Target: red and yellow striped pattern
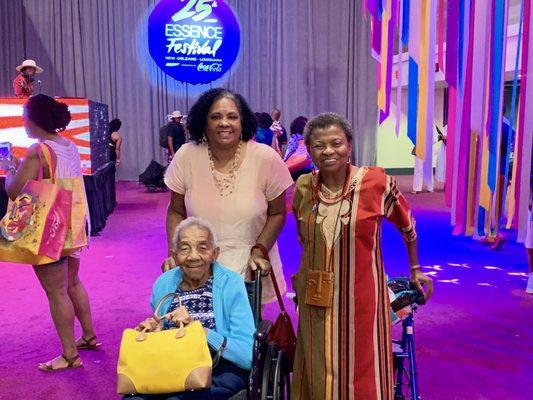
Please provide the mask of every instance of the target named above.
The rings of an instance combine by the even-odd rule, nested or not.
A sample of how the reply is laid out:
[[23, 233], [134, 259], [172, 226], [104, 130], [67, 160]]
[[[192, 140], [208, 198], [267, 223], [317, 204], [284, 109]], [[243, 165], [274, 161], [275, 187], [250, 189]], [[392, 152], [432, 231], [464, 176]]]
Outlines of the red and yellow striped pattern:
[[[302, 261], [293, 281], [299, 304], [299, 317], [298, 338], [291, 398], [297, 400], [393, 400], [393, 378], [390, 306], [381, 251], [381, 224], [383, 219], [387, 219], [397, 227], [406, 241], [416, 241], [415, 224], [406, 202], [397, 188], [393, 178], [387, 176], [381, 168], [364, 168], [358, 170], [353, 177], [354, 185], [349, 197], [351, 205], [350, 211], [344, 217], [337, 211], [328, 209], [326, 216], [318, 215], [314, 197], [313, 178], [309, 174], [298, 179], [292, 208], [298, 221], [298, 229], [303, 245]], [[333, 302], [329, 309], [305, 304], [308, 270], [331, 270], [334, 274]], [[333, 218], [334, 225], [341, 224], [341, 231], [330, 250], [324, 237], [324, 221], [328, 218]]]
[[[90, 134], [89, 111], [89, 101], [85, 98], [58, 98], [57, 100], [67, 104], [72, 115], [72, 119], [65, 131], [61, 132], [60, 134], [72, 141], [77, 145], [82, 164], [82, 173], [88, 175], [92, 174], [91, 163]], [[29, 147], [37, 140], [28, 138], [24, 128], [22, 116], [25, 99], [13, 98], [0, 98], [0, 142], [10, 142], [13, 147], [13, 154], [20, 158], [24, 157]]]

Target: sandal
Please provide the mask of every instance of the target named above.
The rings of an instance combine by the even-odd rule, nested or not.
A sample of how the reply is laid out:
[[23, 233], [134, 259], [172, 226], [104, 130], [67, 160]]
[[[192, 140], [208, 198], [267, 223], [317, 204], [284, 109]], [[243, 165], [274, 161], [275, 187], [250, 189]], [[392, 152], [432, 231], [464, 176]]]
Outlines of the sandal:
[[[70, 358], [63, 354], [61, 354], [61, 357], [67, 362], [67, 366], [66, 367], [62, 367], [54, 368], [53, 365], [53, 360], [47, 361], [49, 362], [39, 364], [39, 370], [46, 372], [77, 368], [83, 366], [83, 364], [80, 359], [80, 358], [79, 354], [71, 358]], [[73, 364], [78, 360], [80, 360], [80, 364]]]
[[97, 337], [96, 336], [92, 336], [91, 338], [86, 339], [82, 336], [80, 339], [84, 342], [75, 346], [79, 349], [95, 350], [101, 346], [102, 344], [97, 341]]

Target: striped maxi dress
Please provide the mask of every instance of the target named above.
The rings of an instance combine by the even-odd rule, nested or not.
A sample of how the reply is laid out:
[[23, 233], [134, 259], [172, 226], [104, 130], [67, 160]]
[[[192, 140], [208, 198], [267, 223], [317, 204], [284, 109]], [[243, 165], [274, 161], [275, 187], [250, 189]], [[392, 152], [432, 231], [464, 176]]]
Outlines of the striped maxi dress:
[[[356, 399], [360, 400], [393, 399], [393, 377], [390, 308], [386, 280], [381, 253], [381, 225], [383, 216], [397, 227], [406, 241], [414, 241], [416, 237], [415, 224], [405, 199], [396, 187], [395, 180], [378, 167], [351, 168], [348, 192], [343, 201], [330, 206], [318, 201], [316, 194], [317, 175], [309, 174], [301, 176], [297, 182], [292, 209], [298, 222], [298, 232], [303, 248], [301, 264], [293, 279], [293, 287], [296, 291], [299, 307], [298, 338], [291, 395], [291, 399], [314, 400]], [[308, 270], [332, 270], [334, 274], [333, 300], [330, 309], [305, 304]]]

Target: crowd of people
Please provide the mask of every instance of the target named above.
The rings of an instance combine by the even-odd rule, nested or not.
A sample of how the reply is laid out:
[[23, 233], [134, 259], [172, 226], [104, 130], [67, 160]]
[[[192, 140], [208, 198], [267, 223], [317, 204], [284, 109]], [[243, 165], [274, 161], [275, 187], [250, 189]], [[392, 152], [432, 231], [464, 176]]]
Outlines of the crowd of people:
[[[308, 119], [300, 115], [290, 125], [290, 138], [280, 122], [280, 109], [255, 115], [241, 94], [216, 87], [203, 93], [190, 109], [185, 127], [179, 110], [171, 114], [165, 143], [170, 161], [164, 180], [171, 193], [166, 216], [167, 256], [161, 267], [163, 272], [154, 284], [151, 299], [152, 308], [168, 293], [178, 293], [189, 312], [186, 320], [200, 320], [205, 330], [209, 346], [221, 352], [222, 361], [214, 368], [211, 387], [207, 391], [154, 395], [134, 394], [125, 398], [138, 399], [225, 399], [245, 388], [252, 360], [254, 321], [244, 284], [252, 271], [275, 275], [283, 294], [287, 289], [277, 244], [278, 237], [285, 224], [287, 194], [296, 179], [292, 209], [298, 225], [296, 234], [302, 247], [301, 264], [292, 279], [299, 319], [291, 398], [304, 400], [330, 398], [393, 399], [391, 327], [386, 273], [381, 256], [381, 225], [384, 218], [399, 228], [410, 262], [406, 269], [412, 282], [429, 298], [433, 290], [432, 280], [421, 271], [418, 256], [416, 224], [405, 198], [398, 189], [394, 178], [378, 167], [352, 165], [351, 161], [353, 134], [351, 125], [343, 116], [333, 113], [323, 113]], [[48, 299], [51, 313], [62, 347], [61, 355], [38, 366], [43, 371], [54, 371], [83, 366], [78, 350], [100, 348], [93, 326], [88, 295], [78, 276], [81, 250], [87, 242], [88, 219], [87, 203], [82, 183], [74, 194], [83, 207], [73, 207], [72, 212], [81, 227], [75, 234], [83, 238], [80, 246], [52, 264], [33, 266]], [[23, 161], [13, 158], [2, 163], [7, 172], [6, 191], [12, 200], [20, 194], [26, 182], [41, 176], [67, 188], [72, 180], [81, 180], [80, 159], [75, 145], [58, 134], [70, 123], [70, 114], [66, 105], [44, 95], [29, 97], [24, 106], [24, 125], [29, 136], [38, 140]], [[110, 150], [118, 167], [121, 153], [120, 119], [110, 122]], [[275, 293], [270, 280], [265, 279], [262, 303], [274, 301]], [[84, 334], [76, 340], [74, 334], [74, 318], [80, 322]], [[171, 313], [178, 305], [174, 300], [165, 304], [165, 313]], [[49, 161], [42, 157], [43, 146], [52, 155]], [[149, 329], [149, 321], [143, 321], [137, 328]], [[172, 322], [163, 329], [173, 329]], [[279, 149], [286, 146], [283, 157]]]

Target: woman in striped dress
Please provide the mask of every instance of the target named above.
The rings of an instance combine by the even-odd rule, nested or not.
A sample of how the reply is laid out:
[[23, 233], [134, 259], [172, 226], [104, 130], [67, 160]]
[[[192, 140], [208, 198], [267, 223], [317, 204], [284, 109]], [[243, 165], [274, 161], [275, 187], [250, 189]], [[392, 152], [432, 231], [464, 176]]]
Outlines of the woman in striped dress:
[[305, 400], [356, 399], [393, 399], [393, 375], [388, 292], [381, 254], [381, 223], [383, 216], [397, 226], [403, 237], [409, 254], [411, 280], [418, 286], [427, 284], [426, 297], [432, 293], [432, 280], [420, 271], [417, 250], [417, 239], [414, 221], [405, 200], [396, 187], [394, 179], [386, 174], [381, 168], [352, 166], [349, 162], [352, 146], [351, 126], [342, 116], [326, 112], [314, 118], [305, 127], [305, 141], [319, 174], [302, 175], [297, 182], [293, 205], [294, 213], [298, 221], [298, 234], [303, 247], [302, 260], [297, 274], [293, 278], [293, 286], [297, 294], [299, 309], [298, 338], [291, 398]]

